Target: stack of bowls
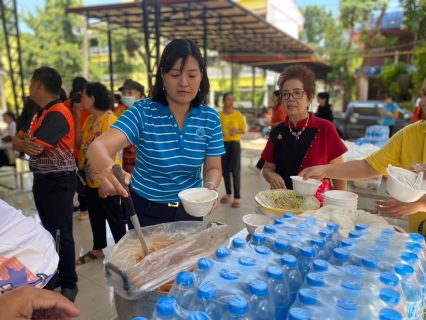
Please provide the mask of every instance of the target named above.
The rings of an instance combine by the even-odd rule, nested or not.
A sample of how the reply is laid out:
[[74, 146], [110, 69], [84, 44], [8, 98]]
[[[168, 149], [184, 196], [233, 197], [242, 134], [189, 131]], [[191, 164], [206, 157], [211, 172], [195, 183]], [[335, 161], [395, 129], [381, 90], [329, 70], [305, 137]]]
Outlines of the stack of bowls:
[[324, 193], [324, 206], [331, 205], [339, 207], [351, 209], [355, 209], [356, 210], [358, 206], [358, 195], [352, 192], [336, 190], [331, 190], [333, 191], [328, 191]]

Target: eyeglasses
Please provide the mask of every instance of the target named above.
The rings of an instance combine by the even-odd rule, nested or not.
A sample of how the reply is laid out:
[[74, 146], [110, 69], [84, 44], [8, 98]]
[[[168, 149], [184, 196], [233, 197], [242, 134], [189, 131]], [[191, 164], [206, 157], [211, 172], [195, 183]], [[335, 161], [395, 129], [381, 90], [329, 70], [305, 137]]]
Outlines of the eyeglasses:
[[306, 92], [295, 92], [291, 93], [280, 93], [280, 99], [283, 100], [289, 100], [290, 96], [292, 96], [294, 100], [295, 99], [300, 99], [302, 98], [304, 93], [308, 93]]

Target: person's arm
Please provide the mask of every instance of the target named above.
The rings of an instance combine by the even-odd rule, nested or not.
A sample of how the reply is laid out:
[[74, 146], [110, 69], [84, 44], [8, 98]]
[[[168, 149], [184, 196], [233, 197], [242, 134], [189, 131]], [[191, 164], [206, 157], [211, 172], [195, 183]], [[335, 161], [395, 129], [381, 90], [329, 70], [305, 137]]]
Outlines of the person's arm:
[[276, 164], [272, 163], [266, 161], [262, 172], [264, 177], [271, 187], [271, 189], [286, 189], [285, 183], [283, 179], [280, 175], [275, 172], [276, 168]]
[[271, 129], [272, 129], [282, 122], [284, 122], [286, 117], [286, 115], [282, 106], [279, 106], [278, 113], [276, 119], [273, 120], [277, 120], [272, 123], [271, 124]]
[[388, 112], [383, 108], [379, 108], [378, 110], [381, 117], [382, 117]]
[[[346, 191], [347, 189], [347, 181], [345, 180], [336, 179], [332, 179], [333, 183], [333, 186], [335, 190], [341, 190]], [[341, 156], [329, 162], [331, 163], [329, 164], [340, 164], [344, 162], [343, 157], [344, 156]]]
[[[203, 168], [203, 176], [204, 186], [212, 190], [216, 190], [220, 183], [222, 179], [221, 157], [206, 157]], [[217, 199], [214, 203], [212, 210], [215, 210], [218, 206]]]
[[12, 141], [12, 145], [13, 149], [21, 153], [21, 152], [25, 152], [27, 154], [31, 157], [33, 157], [37, 156], [43, 152], [46, 147], [35, 142], [37, 138], [35, 137], [30, 138], [21, 131], [13, 137]]
[[72, 111], [74, 118], [74, 145], [75, 149], [79, 150], [81, 149], [82, 137], [81, 118], [81, 113], [82, 105], [79, 103], [75, 103], [73, 108]]
[[390, 113], [389, 111], [389, 116], [394, 119], [398, 119], [399, 113], [398, 109], [395, 109], [393, 113]]
[[401, 202], [395, 199], [389, 200], [380, 200], [376, 201], [376, 208], [379, 212], [388, 216], [392, 218], [402, 218], [414, 214], [418, 212], [426, 212], [426, 195], [416, 201], [411, 203], [407, 203]]

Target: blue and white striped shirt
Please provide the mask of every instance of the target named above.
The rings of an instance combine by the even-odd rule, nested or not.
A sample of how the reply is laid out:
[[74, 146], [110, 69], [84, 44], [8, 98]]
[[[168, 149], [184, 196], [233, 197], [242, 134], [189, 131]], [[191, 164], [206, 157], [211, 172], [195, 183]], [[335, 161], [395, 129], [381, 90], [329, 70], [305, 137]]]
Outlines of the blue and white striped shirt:
[[198, 107], [192, 107], [181, 132], [177, 122], [168, 107], [148, 99], [144, 101], [138, 101], [118, 119], [112, 127], [124, 133], [131, 144], [137, 146], [137, 158], [135, 168], [132, 173], [131, 186], [134, 191], [143, 198], [160, 203], [168, 203], [179, 202], [178, 193], [186, 188], [196, 188], [202, 186], [201, 167], [207, 157], [217, 157], [225, 154], [221, 125], [218, 114], [214, 109], [202, 105]]

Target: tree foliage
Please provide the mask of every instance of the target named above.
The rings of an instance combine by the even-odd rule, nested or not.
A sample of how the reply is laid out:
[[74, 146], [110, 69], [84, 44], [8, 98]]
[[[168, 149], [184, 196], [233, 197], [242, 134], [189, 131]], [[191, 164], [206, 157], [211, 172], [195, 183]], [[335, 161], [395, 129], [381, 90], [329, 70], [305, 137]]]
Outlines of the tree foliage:
[[406, 64], [403, 62], [399, 62], [395, 64], [392, 59], [387, 59], [386, 65], [381, 68], [381, 71], [377, 79], [379, 81], [385, 86], [389, 89], [390, 93], [398, 100], [401, 92], [398, 81], [398, 76], [404, 74], [406, 71]]
[[311, 5], [301, 9], [302, 13], [305, 16], [304, 29], [300, 34], [301, 40], [315, 47], [319, 44], [323, 43], [324, 39], [325, 32], [327, 28], [333, 20], [333, 14], [331, 10], [327, 11], [324, 6]]
[[404, 28], [414, 33], [415, 37], [415, 40], [422, 39], [426, 38], [426, 0], [400, 0], [400, 4], [404, 9]]

